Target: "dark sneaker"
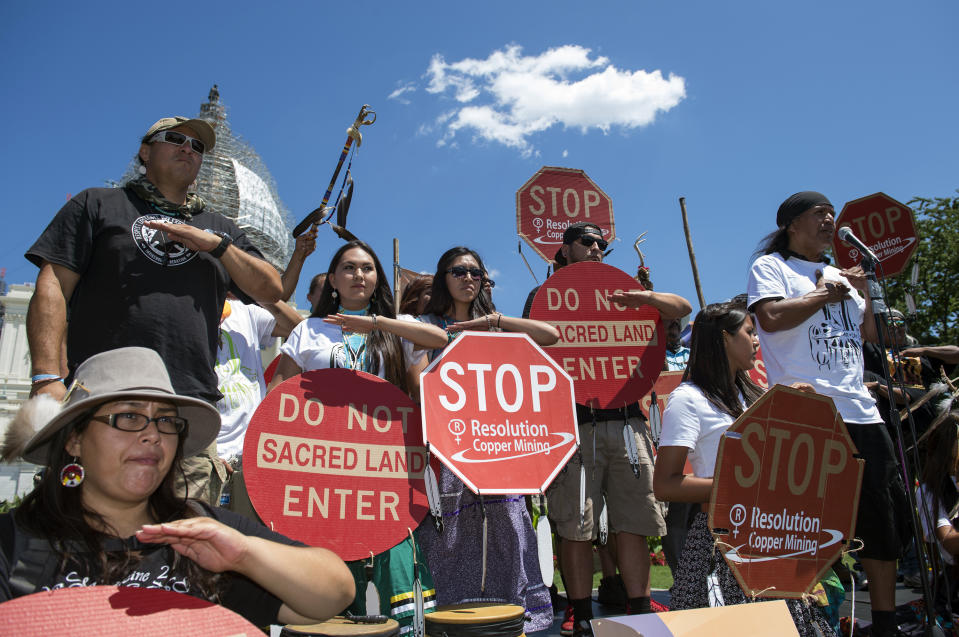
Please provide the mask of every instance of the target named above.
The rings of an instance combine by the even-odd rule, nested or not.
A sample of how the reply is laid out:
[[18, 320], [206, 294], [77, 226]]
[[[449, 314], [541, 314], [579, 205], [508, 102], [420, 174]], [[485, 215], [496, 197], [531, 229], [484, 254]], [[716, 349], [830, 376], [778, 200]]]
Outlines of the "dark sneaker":
[[625, 586], [620, 575], [615, 575], [602, 578], [598, 587], [597, 602], [602, 605], [621, 607], [625, 608], [627, 597]]
[[574, 623], [572, 637], [593, 637], [593, 632], [589, 620], [581, 620]]

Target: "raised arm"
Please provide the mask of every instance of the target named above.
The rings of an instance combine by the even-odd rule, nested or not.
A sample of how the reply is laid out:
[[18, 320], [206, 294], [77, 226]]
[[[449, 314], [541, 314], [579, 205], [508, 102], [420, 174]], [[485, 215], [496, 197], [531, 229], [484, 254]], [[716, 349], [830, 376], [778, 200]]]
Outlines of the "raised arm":
[[301, 273], [303, 265], [307, 257], [314, 252], [317, 232], [314, 228], [296, 238], [294, 250], [286, 269], [281, 276], [282, 286], [283, 290], [282, 295], [282, 301], [288, 302], [293, 295]]
[[959, 363], [959, 346], [951, 345], [942, 345], [938, 346], [921, 346], [904, 349], [901, 354], [904, 356], [922, 356], [937, 359], [949, 364], [954, 364]]
[[527, 333], [538, 345], [548, 346], [558, 342], [560, 334], [557, 329], [548, 323], [539, 320], [511, 317], [497, 313], [494, 313], [466, 321], [457, 322], [448, 326], [448, 331], [452, 333], [463, 331], [489, 331], [496, 328], [509, 332]]
[[245, 576], [284, 602], [276, 616], [280, 623], [302, 623], [324, 620], [338, 613], [351, 603], [355, 595], [353, 576], [344, 562], [332, 552], [322, 548], [293, 546], [258, 537], [245, 535], [239, 531], [209, 517], [194, 517], [161, 524], [143, 526], [137, 534], [138, 539], [143, 542], [168, 544], [178, 553], [192, 560], [205, 569], [216, 572], [232, 571]]
[[280, 301], [274, 304], [263, 304], [262, 307], [271, 313], [274, 317], [276, 322], [271, 336], [284, 338], [288, 336], [294, 327], [302, 321], [303, 317], [293, 308], [284, 301]]
[[[65, 267], [44, 261], [38, 274], [34, 293], [29, 304], [27, 316], [27, 333], [32, 365], [32, 374], [54, 374], [59, 377], [65, 377], [69, 371], [65, 368], [64, 353], [67, 324], [67, 304], [81, 276]], [[62, 382], [55, 380], [49, 380], [33, 384], [31, 388], [31, 395], [46, 393], [58, 400], [62, 398], [66, 390]]]
[[647, 290], [633, 290], [624, 292], [617, 292], [609, 295], [610, 301], [632, 308], [637, 308], [643, 305], [649, 305], [657, 309], [663, 319], [668, 320], [681, 318], [691, 313], [692, 307], [688, 300], [678, 295], [671, 293], [658, 292]]
[[653, 485], [655, 495], [658, 500], [670, 502], [694, 502], [699, 503], [708, 502], [711, 496], [713, 482], [712, 478], [700, 478], [683, 473], [689, 449], [682, 446], [661, 446], [658, 451], [654, 468]]
[[828, 282], [823, 279], [821, 270], [816, 272], [817, 280], [815, 289], [807, 294], [789, 299], [779, 298], [762, 299], [754, 304], [752, 308], [762, 328], [767, 332], [781, 331], [793, 328], [801, 324], [827, 304], [842, 301], [850, 297], [850, 288], [841, 282]]
[[374, 329], [385, 330], [413, 343], [419, 349], [436, 349], [445, 347], [449, 342], [446, 334], [440, 327], [421, 321], [396, 319], [380, 316], [365, 315], [335, 314], [326, 317], [324, 321], [331, 324], [339, 325], [342, 329], [361, 334], [368, 334]]
[[[247, 253], [231, 244], [226, 249], [219, 259], [237, 286], [259, 303], [270, 304], [278, 302], [283, 291], [280, 276], [276, 269], [266, 261]], [[193, 250], [207, 252], [213, 251], [221, 244], [221, 237], [210, 232], [185, 224], [172, 224], [159, 221], [148, 221], [144, 225], [151, 228], [161, 230], [174, 240]]]

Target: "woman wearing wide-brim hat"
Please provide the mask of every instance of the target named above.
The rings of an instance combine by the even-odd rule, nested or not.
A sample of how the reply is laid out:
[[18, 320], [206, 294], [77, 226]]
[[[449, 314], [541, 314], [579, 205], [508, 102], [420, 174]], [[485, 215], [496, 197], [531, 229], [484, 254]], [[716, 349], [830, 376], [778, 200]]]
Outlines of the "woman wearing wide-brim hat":
[[164, 588], [219, 602], [257, 625], [324, 620], [342, 610], [355, 595], [351, 575], [342, 561], [328, 550], [303, 546], [241, 516], [177, 496], [173, 483], [181, 460], [209, 446], [221, 426], [216, 408], [201, 400], [174, 394], [164, 363], [153, 349], [130, 347], [97, 354], [79, 366], [59, 412], [21, 446], [8, 438], [5, 456], [18, 453], [26, 460], [47, 466], [39, 484], [11, 514], [0, 515], [0, 601], [43, 590], [80, 585], [109, 584]]

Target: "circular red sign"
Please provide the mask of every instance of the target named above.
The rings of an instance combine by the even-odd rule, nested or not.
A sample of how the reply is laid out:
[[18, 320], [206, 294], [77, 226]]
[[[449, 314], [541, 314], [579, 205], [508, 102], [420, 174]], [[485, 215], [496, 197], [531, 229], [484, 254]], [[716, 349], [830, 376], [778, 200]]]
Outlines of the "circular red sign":
[[665, 333], [657, 310], [647, 304], [634, 309], [609, 302], [608, 296], [614, 292], [644, 289], [636, 280], [617, 268], [598, 262], [580, 262], [561, 268], [539, 288], [531, 308], [530, 317], [550, 323], [560, 331], [560, 342], [546, 348], [547, 353], [574, 379], [577, 403], [598, 408], [619, 408], [639, 400], [650, 391], [663, 368], [666, 348]]
[[[904, 270], [918, 243], [918, 234], [915, 227], [913, 210], [881, 192], [845, 204], [837, 220], [837, 228], [848, 225], [855, 236], [868, 246], [880, 261], [881, 269], [877, 274], [886, 277], [895, 276]], [[838, 267], [845, 269], [851, 268], [860, 263], [863, 256], [855, 246], [839, 239], [838, 232], [833, 239], [833, 247]]]
[[578, 437], [572, 381], [560, 367], [525, 334], [466, 332], [455, 340], [421, 375], [421, 402], [423, 406], [423, 431], [432, 451], [475, 493], [542, 493], [577, 450]]
[[304, 373], [283, 382], [268, 394], [254, 414], [245, 437], [243, 467], [250, 498], [261, 519], [274, 530], [311, 545], [329, 548], [346, 561], [363, 558], [389, 549], [408, 536], [408, 529], [415, 528], [428, 512], [423, 476], [426, 460], [419, 409], [407, 395], [388, 382], [367, 373], [341, 369], [323, 369]]
[[799, 598], [810, 591], [844, 549], [843, 540], [851, 537], [854, 530], [864, 461], [855, 457], [858, 452], [830, 398], [777, 385], [764, 394], [727, 430], [720, 442], [709, 512], [709, 526], [723, 543], [725, 559], [747, 595]]
[[193, 596], [155, 588], [123, 587], [109, 585], [83, 586], [39, 592], [0, 603], [0, 633], [25, 637], [57, 635], [178, 635], [185, 633], [210, 636], [249, 635], [260, 634], [260, 630], [246, 619], [224, 607]]
[[556, 252], [562, 244], [563, 231], [572, 223], [587, 221], [594, 223], [602, 229], [604, 239], [611, 242], [615, 237], [615, 227], [611, 200], [582, 170], [578, 169], [544, 166], [517, 191], [516, 197], [518, 234], [547, 262], [552, 262]]

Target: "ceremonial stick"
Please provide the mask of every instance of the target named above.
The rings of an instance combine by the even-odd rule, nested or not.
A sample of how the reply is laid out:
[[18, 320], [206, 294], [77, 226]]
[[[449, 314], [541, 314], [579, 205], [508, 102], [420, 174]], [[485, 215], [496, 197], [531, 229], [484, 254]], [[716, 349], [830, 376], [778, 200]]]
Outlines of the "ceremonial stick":
[[[327, 212], [327, 207], [331, 194], [348, 153], [355, 140], [358, 147], [362, 142], [362, 136], [359, 130], [361, 126], [375, 123], [376, 115], [369, 105], [364, 104], [354, 122], [347, 130], [347, 138], [327, 190], [324, 195], [320, 206], [309, 214], [306, 218], [297, 225], [292, 234], [294, 238], [305, 232], [308, 226], [314, 229], [321, 223], [327, 222], [323, 217]], [[370, 119], [366, 118], [371, 115]]]
[[685, 197], [680, 197], [679, 201], [681, 209], [685, 236], [689, 254], [693, 276], [699, 302], [701, 310], [705, 307], [705, 303], [700, 281], [697, 265], [691, 238], [685, 202]]

